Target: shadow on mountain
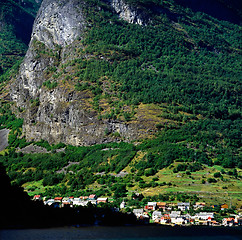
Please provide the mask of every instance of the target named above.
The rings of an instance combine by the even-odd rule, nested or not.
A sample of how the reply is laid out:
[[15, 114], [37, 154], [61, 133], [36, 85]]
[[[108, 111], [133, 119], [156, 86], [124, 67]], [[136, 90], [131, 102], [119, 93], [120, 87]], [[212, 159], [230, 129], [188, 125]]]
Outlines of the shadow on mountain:
[[196, 0], [198, 1], [190, 0], [175, 0], [178, 4], [182, 5], [182, 6], [191, 8], [194, 12], [203, 12], [212, 16], [217, 19], [231, 22], [237, 24], [242, 24], [242, 20], [241, 1], [233, 0]]
[[0, 25], [4, 26], [7, 24], [8, 31], [13, 31], [17, 38], [23, 42], [24, 42], [27, 46], [29, 42], [31, 37], [32, 29], [35, 17], [35, 15], [34, 17], [36, 11], [30, 12], [23, 7], [27, 7], [24, 5], [20, 5], [25, 3], [20, 1], [16, 3], [13, 3], [13, 1], [7, 0], [2, 0], [0, 3]]
[[4, 166], [0, 162], [0, 180], [1, 188], [0, 209], [1, 214], [0, 223], [0, 229], [13, 228], [32, 228], [53, 227], [57, 227], [71, 225], [81, 225], [85, 224], [92, 225], [96, 223], [103, 225], [118, 225], [133, 224], [137, 221], [133, 214], [126, 214], [117, 212], [110, 208], [85, 207], [71, 208], [54, 208], [49, 206], [45, 206], [42, 202], [36, 201], [31, 201], [29, 196], [20, 187], [11, 185], [10, 180], [6, 173]]

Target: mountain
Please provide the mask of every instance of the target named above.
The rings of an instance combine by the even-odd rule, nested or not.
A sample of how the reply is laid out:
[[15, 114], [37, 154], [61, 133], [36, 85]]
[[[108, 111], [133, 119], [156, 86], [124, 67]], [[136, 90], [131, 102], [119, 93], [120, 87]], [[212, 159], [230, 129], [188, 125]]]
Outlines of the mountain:
[[[156, 132], [156, 125], [161, 124], [164, 128], [164, 118], [160, 107], [156, 108], [150, 119], [138, 113], [143, 110], [139, 103], [168, 103], [189, 114], [197, 114], [214, 116], [220, 118], [234, 118], [238, 103], [239, 88], [237, 84], [239, 57], [241, 52], [239, 42], [239, 29], [233, 24], [221, 22], [218, 28], [216, 24], [217, 20], [200, 13], [188, 13], [179, 5], [172, 1], [164, 3], [145, 1], [136, 2], [128, 1], [64, 1], [43, 1], [41, 8], [36, 18], [29, 48], [21, 67], [19, 76], [12, 89], [12, 98], [22, 110], [20, 116], [24, 118], [24, 132], [28, 140], [46, 140], [51, 143], [63, 142], [67, 144], [78, 145], [83, 145], [124, 140], [132, 140], [147, 137]], [[228, 88], [228, 84], [233, 85], [234, 89]], [[211, 104], [208, 108], [207, 101]]]
[[[9, 86], [11, 100], [1, 101], [0, 126], [11, 130], [9, 136], [9, 146], [2, 154], [1, 161], [7, 166], [11, 180], [25, 186], [32, 195], [34, 191], [44, 192], [48, 195], [65, 194], [88, 194], [95, 189], [101, 194], [118, 194], [120, 189], [131, 192], [138, 191], [148, 195], [181, 191], [190, 192], [214, 192], [214, 199], [223, 194], [221, 201], [227, 197], [224, 189], [229, 189], [234, 202], [238, 201], [239, 184], [242, 166], [240, 153], [241, 139], [241, 96], [241, 25], [230, 16], [226, 21], [219, 16], [210, 14], [208, 2], [203, 9], [200, 0], [195, 8], [191, 1], [125, 0], [43, 0], [35, 20], [28, 50], [16, 76], [12, 73], [10, 82], [2, 90], [6, 95]], [[240, 12], [234, 7], [235, 1], [214, 1], [211, 6], [224, 6], [225, 11], [235, 11], [239, 20]]]
[[35, 16], [40, 4], [40, 1], [30, 0], [17, 1], [7, 0], [3, 0], [0, 4], [0, 74], [7, 71], [10, 68], [19, 60], [25, 55], [30, 38], [33, 24]]

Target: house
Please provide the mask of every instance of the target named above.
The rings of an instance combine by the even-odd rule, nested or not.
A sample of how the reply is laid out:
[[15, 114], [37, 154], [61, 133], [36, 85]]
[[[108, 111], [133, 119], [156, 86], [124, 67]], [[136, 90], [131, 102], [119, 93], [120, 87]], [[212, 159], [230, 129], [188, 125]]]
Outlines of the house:
[[235, 218], [235, 225], [241, 226], [242, 224], [242, 218], [238, 215], [236, 215]]
[[182, 217], [171, 217], [171, 223], [180, 225], [185, 223], [184, 218]]
[[162, 209], [163, 209], [164, 212], [166, 209], [166, 203], [164, 202], [157, 202], [157, 208]]
[[233, 226], [235, 223], [235, 219], [233, 218], [224, 218], [222, 221], [222, 225], [227, 226]]
[[145, 207], [146, 210], [156, 210], [157, 204], [156, 202], [148, 202], [148, 203]]
[[88, 196], [80, 196], [79, 198], [84, 201], [88, 199]]
[[177, 206], [179, 210], [184, 211], [191, 209], [190, 208], [190, 203], [188, 202], [179, 202], [181, 203], [177, 203]]
[[62, 202], [62, 199], [64, 198], [60, 197], [56, 197], [54, 198], [55, 202], [60, 202], [58, 203]]
[[170, 215], [168, 216], [173, 217], [177, 217], [181, 216], [181, 211], [172, 211]]
[[35, 195], [33, 199], [34, 200], [36, 201], [37, 200], [41, 201], [42, 199], [41, 195]]
[[173, 209], [178, 205], [175, 203], [170, 203], [166, 204], [166, 211], [170, 211], [169, 212], [173, 210], [171, 209]]
[[73, 200], [68, 197], [64, 197], [62, 200], [62, 207], [64, 207], [68, 206], [69, 208], [69, 206], [73, 207]]
[[46, 201], [44, 201], [44, 205], [49, 205], [49, 206], [54, 203], [55, 203], [55, 200], [53, 199], [49, 199]]
[[74, 198], [72, 199], [73, 205], [75, 205], [80, 206], [82, 201], [80, 198]]
[[65, 197], [62, 199], [62, 203], [65, 204], [70, 204], [72, 201], [69, 197]]
[[160, 220], [160, 224], [166, 224], [171, 222], [171, 219], [169, 215], [167, 214], [163, 214], [165, 215], [161, 217]]
[[223, 204], [220, 206], [221, 210], [228, 209], [230, 207], [226, 204]]
[[88, 206], [89, 201], [85, 200], [87, 201], [83, 201], [83, 199], [80, 203], [80, 207], [81, 206], [85, 207]]
[[120, 205], [120, 209], [121, 209], [125, 208], [125, 204], [124, 199]]
[[58, 208], [61, 206], [59, 204], [61, 203], [57, 202], [53, 199], [50, 199], [46, 201], [45, 200], [44, 204], [50, 206], [54, 208]]
[[161, 218], [162, 215], [160, 211], [154, 211], [152, 214], [152, 220], [155, 221]]
[[92, 195], [89, 195], [88, 199], [91, 200], [96, 200], [97, 198], [98, 197], [94, 194], [90, 194]]
[[97, 198], [97, 204], [102, 203], [100, 202], [104, 203], [107, 203], [108, 202], [108, 198], [107, 197], [105, 198]]
[[210, 220], [214, 219], [214, 213], [212, 212], [199, 212], [201, 213], [196, 213], [195, 216], [192, 217], [193, 219], [197, 221], [198, 220], [208, 220], [212, 221]]
[[144, 209], [133, 209], [133, 212], [137, 219], [138, 218], [139, 218], [144, 215]]

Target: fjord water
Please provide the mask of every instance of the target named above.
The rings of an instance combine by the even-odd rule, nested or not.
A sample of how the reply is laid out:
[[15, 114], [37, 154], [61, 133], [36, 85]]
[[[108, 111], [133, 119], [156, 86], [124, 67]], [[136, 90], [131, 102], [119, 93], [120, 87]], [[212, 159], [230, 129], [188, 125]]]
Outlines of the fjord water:
[[211, 228], [202, 227], [200, 228], [178, 227], [169, 228], [163, 227], [154, 226], [122, 227], [104, 227], [95, 226], [91, 227], [82, 227], [78, 228], [70, 227], [61, 228], [39, 229], [8, 230], [4, 230], [0, 231], [0, 239], [3, 240], [72, 240], [82, 240], [86, 239], [105, 240], [105, 239], [112, 240], [194, 240], [192, 239], [201, 240], [240, 240], [242, 235], [240, 234], [242, 229], [235, 229], [231, 231], [231, 229]]

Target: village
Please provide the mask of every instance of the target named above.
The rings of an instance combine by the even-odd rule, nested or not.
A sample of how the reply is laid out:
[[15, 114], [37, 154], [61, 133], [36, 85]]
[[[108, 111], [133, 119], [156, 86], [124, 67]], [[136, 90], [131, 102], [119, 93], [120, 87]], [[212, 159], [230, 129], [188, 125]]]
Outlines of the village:
[[[193, 205], [189, 202], [168, 203], [164, 202], [149, 202], [142, 208], [132, 208], [134, 209], [127, 208], [125, 201], [123, 200], [118, 208], [113, 208], [112, 207], [113, 211], [127, 212], [127, 209], [132, 210], [127, 213], [132, 214], [133, 213], [136, 217], [138, 223], [145, 224], [157, 224], [174, 226], [178, 225], [179, 226], [204, 225], [209, 226], [224, 226], [229, 227], [242, 225], [242, 216], [241, 212], [237, 214], [229, 214], [229, 216], [222, 218], [221, 217], [219, 221], [216, 217], [217, 212], [213, 211], [209, 212], [203, 211], [204, 207], [208, 207], [204, 202], [197, 202]], [[94, 194], [87, 196], [80, 196], [79, 198], [71, 197], [56, 197], [52, 199], [47, 199], [39, 195], [35, 195], [33, 198], [34, 201], [42, 201], [46, 205], [55, 208], [74, 208], [79, 206], [84, 207], [102, 207], [114, 201], [114, 198], [102, 197], [98, 197]], [[226, 210], [230, 208], [227, 203], [220, 205], [215, 205], [209, 206], [210, 208], [215, 209]], [[192, 209], [194, 211], [189, 211]]]

